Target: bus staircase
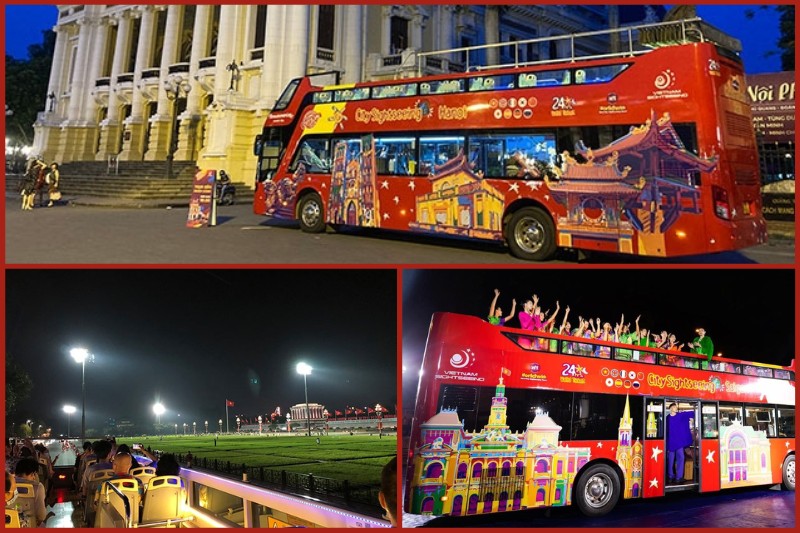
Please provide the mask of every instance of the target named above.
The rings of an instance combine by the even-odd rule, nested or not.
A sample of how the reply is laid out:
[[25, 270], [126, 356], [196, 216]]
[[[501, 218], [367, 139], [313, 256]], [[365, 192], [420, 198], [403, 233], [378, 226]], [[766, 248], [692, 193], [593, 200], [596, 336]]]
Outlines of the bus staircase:
[[[246, 481], [251, 484], [275, 491], [304, 496], [311, 496], [337, 507], [354, 511], [367, 516], [383, 519], [384, 513], [379, 504], [378, 494], [380, 489], [378, 479], [374, 485], [354, 485], [345, 480], [340, 480], [268, 468], [263, 466], [255, 467], [232, 462], [193, 457], [191, 468], [234, 479]], [[176, 458], [180, 464], [185, 462], [185, 457], [179, 454]]]
[[[538, 38], [417, 53], [417, 76], [455, 72], [466, 72], [493, 69], [516, 68], [538, 65], [574, 64], [579, 61], [631, 57], [648, 53], [659, 48], [691, 43], [711, 42], [735, 56], [742, 51], [741, 41], [698, 18], [679, 20]], [[523, 60], [523, 50], [530, 47], [537, 49], [555, 48], [558, 52], [556, 57], [532, 60]], [[492, 54], [498, 57], [497, 62], [491, 63], [488, 59]], [[454, 62], [453, 57], [463, 58], [464, 62]]]

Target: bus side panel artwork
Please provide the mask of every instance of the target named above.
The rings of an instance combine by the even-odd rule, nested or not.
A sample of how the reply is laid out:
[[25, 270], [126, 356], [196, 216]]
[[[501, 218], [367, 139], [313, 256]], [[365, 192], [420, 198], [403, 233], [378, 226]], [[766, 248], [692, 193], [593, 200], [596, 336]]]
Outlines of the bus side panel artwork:
[[772, 482], [771, 441], [767, 438], [766, 431], [758, 431], [748, 426], [743, 426], [740, 421], [735, 421], [730, 425], [721, 427], [720, 434], [720, 480], [722, 488], [726, 488], [768, 484]]
[[[615, 462], [622, 472], [621, 489], [623, 498], [639, 498], [643, 491], [643, 445], [638, 437], [634, 439], [632, 433], [633, 422], [627, 397], [619, 421], [617, 441], [600, 441], [590, 446], [565, 445], [560, 439], [562, 427], [545, 412], [538, 411], [522, 432], [511, 430], [506, 422], [508, 399], [505, 395], [505, 386], [500, 376], [492, 402], [488, 421], [482, 430], [470, 433], [465, 430], [456, 410], [445, 408], [421, 425], [421, 444], [414, 452], [410, 512], [416, 514], [437, 515], [448, 514], [456, 516], [542, 507], [570, 505], [575, 482], [583, 467], [599, 456]], [[502, 368], [501, 376], [510, 376], [510, 370]]]

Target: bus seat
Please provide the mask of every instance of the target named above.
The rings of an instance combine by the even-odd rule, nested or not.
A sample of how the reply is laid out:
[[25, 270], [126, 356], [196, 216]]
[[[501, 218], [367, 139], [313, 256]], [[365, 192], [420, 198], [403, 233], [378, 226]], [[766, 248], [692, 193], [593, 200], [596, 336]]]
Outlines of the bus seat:
[[86, 524], [92, 524], [94, 520], [94, 514], [96, 510], [98, 488], [104, 481], [114, 477], [114, 471], [111, 469], [102, 469], [91, 473], [90, 477], [86, 485], [86, 499], [84, 509], [84, 519]]
[[159, 476], [151, 479], [144, 500], [142, 519], [143, 524], [171, 519], [180, 518], [182, 513], [181, 505], [186, 501], [185, 482], [178, 476]]
[[107, 527], [114, 527], [113, 523], [110, 524], [108, 518], [115, 515], [106, 509], [101, 510], [100, 506], [110, 506], [114, 508], [120, 517], [125, 517], [125, 507], [123, 501], [112, 491], [108, 487], [112, 485], [118, 488], [128, 499], [130, 507], [133, 524], [138, 524], [139, 518], [139, 509], [141, 501], [140, 490], [140, 481], [134, 478], [107, 479], [103, 484], [98, 502], [98, 506], [94, 523], [94, 527], [98, 528]]
[[35, 489], [33, 483], [27, 483], [17, 482], [17, 490], [18, 494], [17, 503], [17, 509], [20, 513], [19, 518], [23, 527], [36, 527], [35, 506]]
[[150, 481], [156, 474], [156, 469], [153, 467], [147, 466], [130, 469], [130, 474], [140, 481], [140, 482], [146, 489]]
[[21, 528], [21, 525], [19, 513], [17, 510], [9, 509], [5, 509], [5, 528]]

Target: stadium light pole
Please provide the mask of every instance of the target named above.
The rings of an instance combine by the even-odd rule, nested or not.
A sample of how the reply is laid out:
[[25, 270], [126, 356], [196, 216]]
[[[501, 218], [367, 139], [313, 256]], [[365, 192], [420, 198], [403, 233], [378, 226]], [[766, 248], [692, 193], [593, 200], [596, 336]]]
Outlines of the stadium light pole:
[[69, 405], [64, 405], [63, 408], [63, 412], [67, 414], [68, 416], [68, 425], [67, 438], [71, 437], [70, 436], [70, 430], [71, 414], [74, 414], [77, 410], [75, 406]]
[[85, 367], [86, 361], [90, 358], [90, 354], [86, 348], [72, 348], [70, 351], [70, 355], [76, 362], [81, 364], [82, 368], [82, 406], [81, 429], [81, 441], [85, 441], [85, 410], [86, 398], [85, 375]]
[[160, 425], [160, 416], [166, 412], [166, 408], [160, 402], [156, 402], [152, 407], [153, 411], [156, 416], [156, 432], [158, 433]]
[[311, 374], [312, 368], [311, 366], [303, 362], [297, 364], [296, 370], [299, 374], [303, 375], [304, 379], [305, 401], [306, 405], [307, 429], [307, 434], [310, 438], [310, 415], [308, 397], [307, 380], [307, 376]]

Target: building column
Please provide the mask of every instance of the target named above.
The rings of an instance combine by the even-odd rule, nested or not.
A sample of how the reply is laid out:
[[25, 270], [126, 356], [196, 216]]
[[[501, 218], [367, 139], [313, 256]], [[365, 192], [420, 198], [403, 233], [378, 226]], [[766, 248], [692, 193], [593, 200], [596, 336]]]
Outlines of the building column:
[[142, 71], [148, 67], [148, 59], [151, 53], [153, 42], [152, 36], [155, 22], [155, 6], [141, 6], [141, 21], [136, 58], [134, 69], [133, 92], [131, 114], [124, 122], [123, 150], [120, 154], [120, 159], [127, 160], [142, 160], [144, 151], [145, 118], [144, 111], [145, 97], [139, 87], [142, 80]]
[[362, 11], [367, 8], [362, 5], [342, 5], [337, 7], [341, 14], [344, 23], [339, 26], [342, 28], [343, 35], [341, 51], [343, 57], [341, 63], [344, 70], [342, 83], [356, 83], [361, 81], [362, 65], [365, 60], [364, 51], [362, 48], [362, 37], [363, 33], [362, 20]]
[[310, 11], [310, 5], [287, 5], [286, 10], [286, 32], [287, 38], [284, 44], [285, 70], [281, 73], [284, 83], [290, 79], [306, 76], [308, 64], [309, 42], [308, 38]]
[[[486, 44], [497, 44], [500, 39], [499, 7], [495, 5], [486, 6], [485, 15], [485, 26], [484, 31]], [[497, 47], [486, 50], [486, 66], [500, 65], [500, 48]]]
[[89, 55], [89, 64], [85, 71], [84, 78], [85, 82], [80, 121], [80, 142], [76, 144], [72, 159], [78, 161], [94, 160], [97, 151], [98, 119], [98, 113], [99, 104], [95, 97], [95, 88], [103, 63], [103, 57], [107, 49], [107, 43], [109, 23], [108, 17], [96, 21], [95, 33], [93, 38]]
[[118, 28], [114, 51], [110, 81], [110, 86], [107, 118], [100, 123], [100, 147], [95, 159], [101, 161], [112, 155], [116, 155], [122, 149], [119, 145], [120, 135], [120, 110], [122, 103], [116, 90], [117, 78], [122, 72], [123, 65], [128, 53], [129, 40], [132, 23], [131, 12], [126, 10], [115, 17]]
[[[169, 145], [172, 135], [172, 114], [176, 112], [176, 102], [168, 98], [168, 94], [164, 89], [165, 83], [170, 76], [169, 69], [176, 61], [177, 51], [181, 29], [183, 6], [177, 5], [168, 5], [166, 31], [160, 64], [161, 73], [160, 73], [157, 97], [157, 110], [155, 115], [150, 118], [150, 127], [149, 146], [145, 156], [145, 160], [152, 161], [166, 160], [170, 149]], [[179, 74], [174, 76], [183, 78], [188, 75]], [[179, 97], [186, 97], [182, 93]]]
[[179, 118], [179, 127], [178, 148], [175, 154], [175, 160], [184, 161], [195, 159], [198, 146], [197, 132], [203, 117], [201, 113], [200, 104], [203, 96], [201, 84], [193, 76], [198, 72], [200, 60], [204, 58], [207, 42], [209, 38], [209, 26], [213, 8], [209, 5], [198, 5], [196, 9], [195, 22], [193, 32], [192, 50], [190, 59], [189, 80], [192, 88], [187, 98], [187, 105], [186, 110]]
[[[46, 161], [54, 161], [57, 154], [61, 132], [62, 113], [66, 111], [66, 105], [61, 96], [66, 92], [62, 83], [65, 78], [65, 70], [68, 66], [65, 60], [67, 46], [70, 35], [70, 27], [63, 25], [55, 25], [52, 30], [56, 33], [56, 42], [49, 80], [47, 93], [48, 97], [45, 103], [45, 111], [39, 114], [34, 125], [34, 131], [33, 154], [41, 157]], [[56, 96], [54, 100], [49, 98], [50, 93]]]
[[282, 71], [285, 52], [283, 48], [285, 33], [285, 5], [269, 5], [267, 12], [266, 33], [264, 55], [264, 61], [262, 67], [262, 71], [260, 91], [260, 98], [262, 105], [266, 108], [270, 108], [280, 95], [283, 89], [283, 76], [279, 75]]

